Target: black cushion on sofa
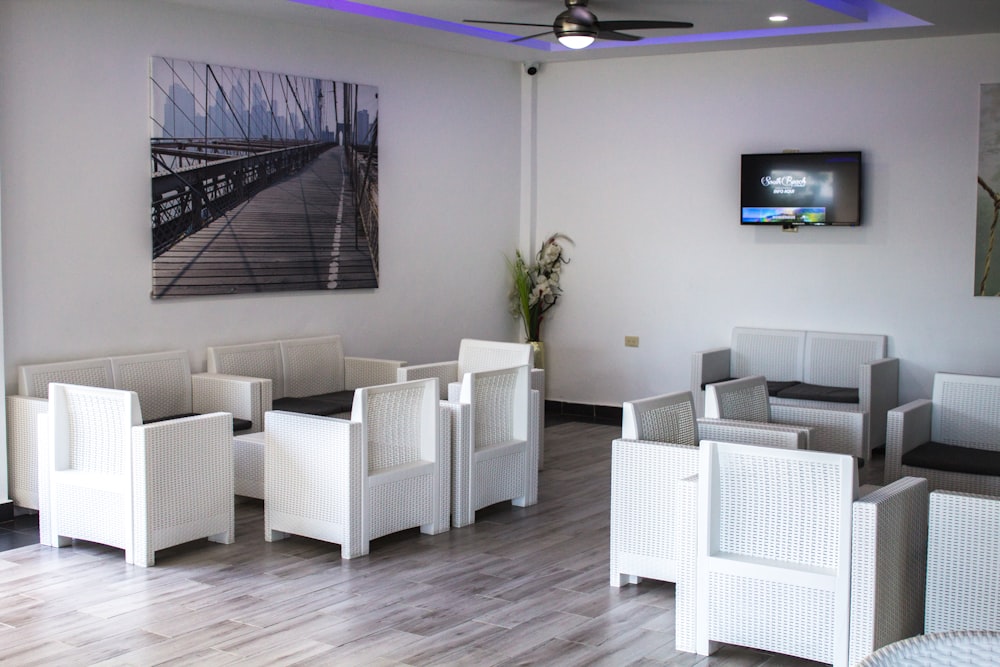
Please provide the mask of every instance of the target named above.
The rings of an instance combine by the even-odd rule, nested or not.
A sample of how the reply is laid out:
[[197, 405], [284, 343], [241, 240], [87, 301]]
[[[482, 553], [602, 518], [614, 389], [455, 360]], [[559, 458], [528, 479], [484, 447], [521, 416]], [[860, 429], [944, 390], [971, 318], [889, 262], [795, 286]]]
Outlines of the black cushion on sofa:
[[355, 390], [343, 390], [341, 391], [328, 393], [307, 397], [311, 400], [314, 400], [329, 404], [335, 408], [334, 414], [339, 413], [352, 412]]
[[939, 443], [931, 441], [920, 445], [902, 456], [902, 463], [907, 466], [962, 473], [1000, 476], [1000, 451], [992, 451]]
[[795, 385], [781, 390], [775, 396], [786, 399], [807, 400], [840, 403], [859, 403], [859, 389], [852, 388], [833, 387], [803, 383], [796, 383]]
[[[233, 417], [233, 431], [240, 431], [251, 428], [252, 422], [249, 420]], [[197, 416], [198, 413], [188, 413], [186, 414], [173, 415], [155, 419], [144, 420], [143, 423], [148, 424], [174, 419], [182, 418], [186, 417]]]
[[801, 384], [799, 381], [766, 381], [768, 395], [772, 397], [777, 397], [783, 391]]
[[274, 399], [272, 403], [272, 410], [278, 410], [320, 416], [330, 416], [339, 412], [334, 405], [308, 397], [287, 397], [279, 399]]

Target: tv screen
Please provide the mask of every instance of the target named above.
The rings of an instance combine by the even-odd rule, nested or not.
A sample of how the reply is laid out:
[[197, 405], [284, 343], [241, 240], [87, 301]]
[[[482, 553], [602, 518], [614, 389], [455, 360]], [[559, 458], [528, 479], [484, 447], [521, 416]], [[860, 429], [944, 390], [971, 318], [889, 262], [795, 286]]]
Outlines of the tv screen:
[[855, 226], [861, 224], [861, 184], [862, 168], [860, 151], [800, 152], [742, 155], [741, 180], [741, 225], [782, 225], [786, 227], [804, 225], [840, 225]]

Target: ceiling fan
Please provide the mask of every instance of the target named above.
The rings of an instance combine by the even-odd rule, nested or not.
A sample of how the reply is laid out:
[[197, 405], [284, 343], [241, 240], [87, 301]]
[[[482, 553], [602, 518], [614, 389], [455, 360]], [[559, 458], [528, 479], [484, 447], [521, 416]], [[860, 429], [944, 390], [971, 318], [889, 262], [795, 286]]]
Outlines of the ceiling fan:
[[[692, 28], [693, 24], [689, 22], [654, 20], [631, 20], [599, 21], [596, 15], [587, 8], [588, 0], [564, 0], [566, 9], [557, 16], [549, 29], [542, 32], [510, 40], [512, 42], [518, 42], [546, 35], [551, 31], [564, 46], [574, 49], [581, 49], [590, 45], [597, 39], [603, 39], [619, 41], [639, 41], [640, 36], [618, 32], [623, 30]], [[544, 27], [549, 28], [548, 24], [526, 23], [465, 19], [466, 23]]]

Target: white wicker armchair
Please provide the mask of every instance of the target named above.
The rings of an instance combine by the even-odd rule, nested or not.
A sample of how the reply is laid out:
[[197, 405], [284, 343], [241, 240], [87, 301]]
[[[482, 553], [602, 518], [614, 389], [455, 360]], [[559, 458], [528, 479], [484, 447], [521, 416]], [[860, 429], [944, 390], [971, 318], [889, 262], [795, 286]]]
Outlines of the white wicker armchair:
[[789, 448], [805, 448], [810, 429], [721, 420], [696, 419], [693, 398], [690, 390], [624, 402], [622, 437], [612, 442], [611, 518], [610, 532], [610, 582], [612, 586], [638, 583], [644, 577], [665, 581], [677, 581], [678, 556], [675, 535], [674, 505], [676, 482], [697, 473], [699, 440], [703, 438]]
[[126, 562], [152, 567], [155, 551], [201, 538], [228, 544], [235, 540], [233, 493], [232, 422], [229, 413], [219, 413], [167, 420], [143, 426], [136, 392], [53, 383], [49, 390], [48, 410], [39, 423], [39, 530], [41, 544], [67, 547], [76, 538], [124, 549]]
[[452, 523], [455, 528], [474, 523], [476, 511], [493, 504], [508, 500], [517, 506], [529, 506], [537, 503], [538, 487], [538, 449], [532, 426], [537, 418], [536, 403], [531, 400], [532, 391], [529, 386], [529, 367], [525, 365], [504, 369], [466, 373], [462, 381], [459, 400], [444, 402], [452, 414], [453, 467], [452, 478]]
[[339, 544], [342, 558], [348, 559], [369, 554], [370, 540], [418, 525], [425, 534], [436, 534], [449, 529], [450, 440], [450, 412], [439, 408], [437, 379], [417, 381], [356, 389], [351, 420], [279, 411], [268, 412], [265, 418], [266, 461], [265, 466], [265, 539], [272, 542], [294, 534]]
[[718, 643], [736, 644], [848, 667], [882, 646], [921, 632], [925, 572], [928, 495], [926, 480], [907, 477], [856, 500], [858, 489], [855, 461], [846, 455], [702, 441], [698, 479], [698, 534], [694, 582], [683, 580], [677, 585], [696, 587], [696, 651], [704, 656], [715, 651]]
[[931, 488], [1000, 497], [1000, 378], [947, 373], [935, 373], [931, 400], [919, 399], [891, 410], [888, 415], [888, 436], [885, 459], [885, 480], [890, 481], [905, 475], [927, 477]]
[[996, 497], [938, 490], [930, 493], [930, 511], [928, 533], [926, 598], [924, 632], [931, 633], [959, 630], [1000, 631], [1000, 498]]
[[404, 366], [397, 370], [397, 381], [403, 381], [433, 377], [437, 377], [441, 384], [441, 398], [454, 402], [459, 400], [461, 381], [466, 373], [507, 368], [527, 364], [531, 370], [532, 399], [536, 404], [537, 419], [534, 426], [539, 454], [539, 470], [544, 466], [545, 383], [545, 370], [534, 368], [534, 350], [530, 344], [472, 339], [461, 339], [457, 360]]
[[868, 413], [862, 412], [772, 403], [769, 399], [766, 379], [759, 375], [706, 385], [705, 414], [707, 418], [730, 419], [808, 427], [812, 430], [807, 449], [847, 454], [866, 462], [870, 459], [871, 453], [868, 438]]

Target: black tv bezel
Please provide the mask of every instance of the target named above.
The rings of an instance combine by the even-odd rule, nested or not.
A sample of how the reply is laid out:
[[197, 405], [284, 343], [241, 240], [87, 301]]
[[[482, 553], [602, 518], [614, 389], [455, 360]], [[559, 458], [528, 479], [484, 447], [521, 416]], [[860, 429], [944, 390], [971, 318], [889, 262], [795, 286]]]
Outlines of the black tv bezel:
[[[740, 183], [740, 225], [748, 227], [782, 227], [787, 229], [801, 227], [857, 227], [862, 225], [864, 217], [864, 158], [862, 150], [827, 150], [823, 151], [792, 151], [752, 153], [741, 154]], [[812, 222], [786, 221], [752, 222], [744, 221], [743, 210], [750, 207], [745, 206], [743, 201], [744, 167], [746, 158], [795, 158], [800, 157], [809, 158], [838, 157], [836, 156], [856, 157], [858, 168], [857, 197], [857, 221], [834, 221]]]

